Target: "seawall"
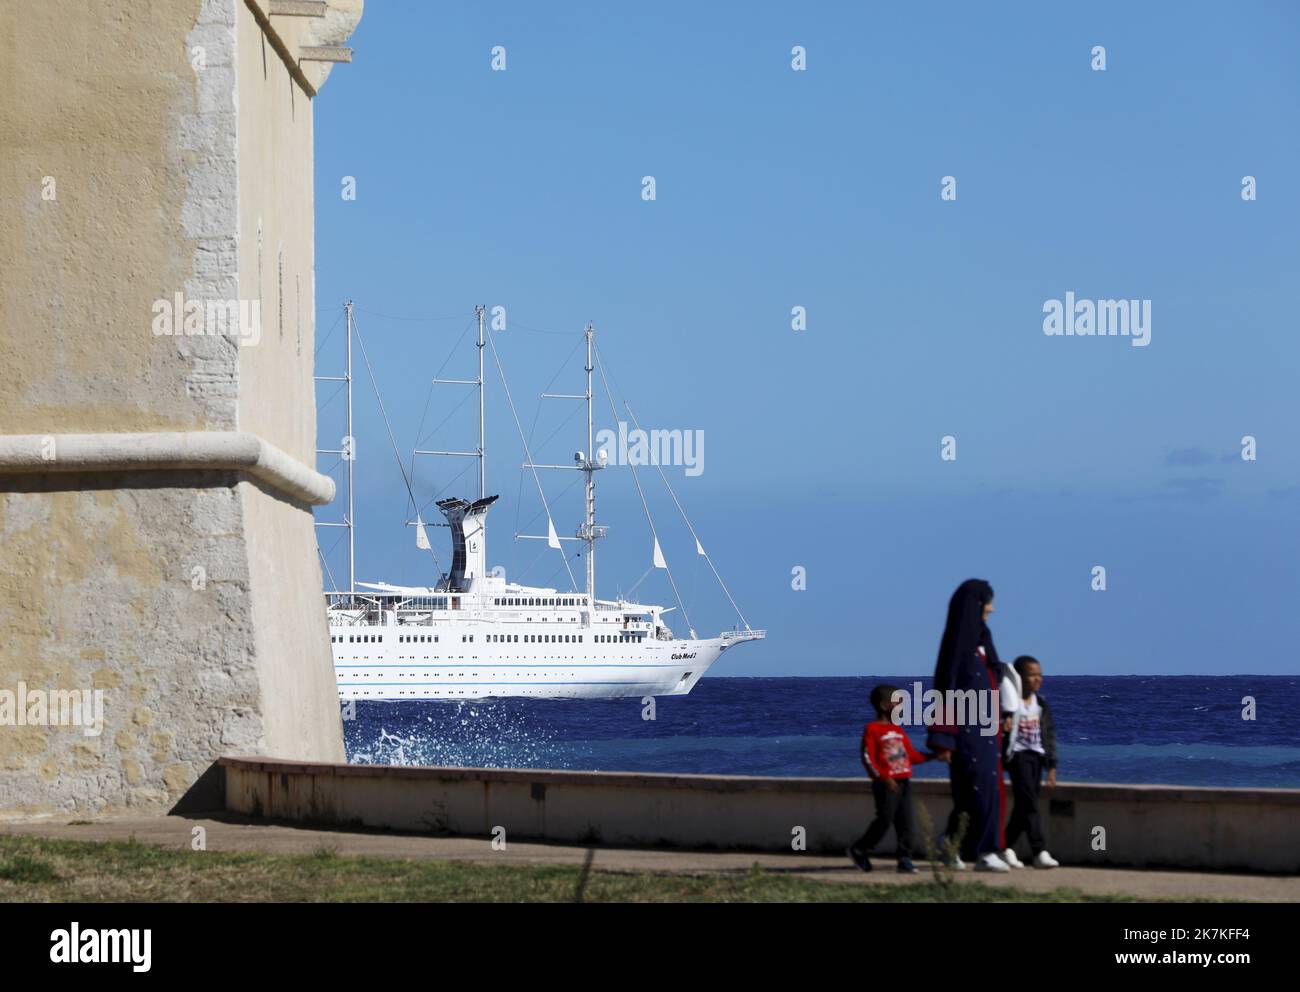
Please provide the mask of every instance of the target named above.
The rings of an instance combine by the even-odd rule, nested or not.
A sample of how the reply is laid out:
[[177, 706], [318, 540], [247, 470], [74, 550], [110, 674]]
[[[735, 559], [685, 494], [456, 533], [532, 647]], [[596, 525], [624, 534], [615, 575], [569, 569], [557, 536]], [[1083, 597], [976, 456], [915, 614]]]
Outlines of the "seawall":
[[[808, 852], [840, 851], [863, 831], [872, 811], [869, 783], [864, 779], [760, 777], [328, 764], [255, 757], [222, 757], [226, 810], [281, 820], [489, 837], [502, 828], [506, 838], [637, 846], [789, 851], [802, 832]], [[1065, 864], [1226, 869], [1300, 873], [1300, 790], [1062, 783], [1043, 797], [1051, 853]], [[916, 780], [913, 792], [937, 832], [951, 809], [947, 781]], [[879, 850], [892, 851], [892, 831]]]

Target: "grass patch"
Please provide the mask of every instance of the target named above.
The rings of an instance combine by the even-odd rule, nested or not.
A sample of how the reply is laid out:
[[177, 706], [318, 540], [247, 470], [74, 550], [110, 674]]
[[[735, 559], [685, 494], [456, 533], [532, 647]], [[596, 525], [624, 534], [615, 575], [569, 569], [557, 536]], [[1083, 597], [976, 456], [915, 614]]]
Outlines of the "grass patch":
[[1092, 902], [1133, 901], [1125, 897], [1095, 896], [1065, 888], [1038, 893], [974, 882], [895, 884], [829, 882], [796, 877], [757, 866], [726, 874], [680, 874], [604, 871], [583, 866], [517, 865], [349, 856], [326, 844], [307, 854], [233, 853], [156, 847], [135, 841], [95, 842], [0, 834], [0, 901], [317, 902], [724, 902]]
[[19, 883], [41, 884], [59, 882], [61, 878], [57, 871], [46, 862], [24, 854], [16, 854], [0, 861], [0, 881]]

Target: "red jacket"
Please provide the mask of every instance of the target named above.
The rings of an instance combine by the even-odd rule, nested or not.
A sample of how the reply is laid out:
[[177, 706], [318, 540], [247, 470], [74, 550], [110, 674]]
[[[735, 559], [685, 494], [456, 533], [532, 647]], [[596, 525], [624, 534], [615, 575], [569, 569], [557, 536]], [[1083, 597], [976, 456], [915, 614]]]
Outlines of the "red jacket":
[[927, 755], [915, 749], [904, 729], [886, 720], [872, 721], [865, 726], [861, 746], [861, 760], [869, 775], [874, 779], [909, 779], [912, 774], [912, 766], [929, 760]]

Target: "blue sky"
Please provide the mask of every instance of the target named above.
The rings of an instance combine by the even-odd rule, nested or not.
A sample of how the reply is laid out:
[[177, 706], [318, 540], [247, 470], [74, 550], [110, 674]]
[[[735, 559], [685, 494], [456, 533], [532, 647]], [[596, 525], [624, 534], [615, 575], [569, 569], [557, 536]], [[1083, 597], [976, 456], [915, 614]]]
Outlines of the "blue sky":
[[[748, 618], [770, 638], [723, 656], [714, 675], [912, 674], [931, 670], [950, 590], [970, 575], [989, 579], [998, 593], [994, 631], [1002, 654], [1034, 653], [1055, 673], [1296, 673], [1300, 629], [1300, 454], [1296, 395], [1300, 124], [1300, 9], [1293, 5], [783, 4], [716, 5], [476, 4], [371, 0], [353, 40], [355, 62], [336, 68], [316, 103], [318, 373], [336, 374], [341, 360], [340, 301], [351, 298], [401, 449], [408, 454], [424, 419], [423, 447], [470, 446], [476, 421], [457, 386], [430, 391], [430, 378], [471, 374], [473, 304], [506, 306], [510, 327], [496, 338], [525, 427], [544, 440], [540, 461], [567, 462], [586, 439], [571, 404], [536, 399], [545, 388], [577, 391], [581, 362], [564, 363], [589, 319], [622, 392], [645, 426], [704, 431], [705, 472], [669, 475]], [[406, 495], [369, 387], [358, 382], [358, 578], [421, 583], [434, 579], [404, 526]], [[489, 490], [503, 496], [490, 521], [489, 560], [525, 583], [560, 583], [564, 566], [542, 543], [510, 540], [539, 510], [495, 373], [489, 371]], [[600, 593], [626, 591], [650, 567], [651, 539], [626, 468], [603, 473], [597, 517], [612, 528], [597, 557]], [[1046, 337], [1042, 305], [1066, 295], [1152, 300], [1151, 344], [1141, 349], [1122, 337]], [[653, 474], [643, 474], [666, 555], [701, 634], [735, 622]], [[543, 477], [562, 533], [581, 518], [576, 473]], [[327, 383], [319, 391], [322, 447], [336, 447], [342, 403]], [[466, 465], [421, 459], [416, 484], [425, 499]], [[640, 598], [673, 601], [661, 572], [639, 587]], [[791, 330], [791, 307], [807, 307], [808, 330]], [[957, 200], [940, 200], [941, 177], [956, 177]], [[476, 496], [471, 468], [449, 492]], [[1257, 438], [1257, 460], [1240, 459], [1242, 436]], [[957, 438], [957, 460], [940, 460], [943, 436]], [[494, 45], [506, 47], [506, 72], [489, 68]], [[807, 71], [791, 70], [792, 46], [805, 46]], [[1106, 47], [1106, 71], [1090, 69], [1093, 45]], [[1093, 566], [1107, 568], [1107, 590], [1091, 590]], [[793, 566], [807, 568], [807, 590], [791, 589]], [[1241, 199], [1245, 175], [1257, 179], [1258, 200]], [[356, 200], [340, 197], [343, 176], [356, 177]], [[641, 199], [644, 175], [656, 177], [656, 200]]]

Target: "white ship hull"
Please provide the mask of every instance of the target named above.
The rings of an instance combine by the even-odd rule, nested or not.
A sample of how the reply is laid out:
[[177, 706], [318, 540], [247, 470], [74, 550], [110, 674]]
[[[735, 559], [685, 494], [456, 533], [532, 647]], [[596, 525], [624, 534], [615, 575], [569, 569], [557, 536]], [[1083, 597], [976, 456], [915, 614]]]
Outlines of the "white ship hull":
[[[641, 643], [583, 643], [554, 644], [461, 642], [462, 632], [455, 627], [441, 628], [438, 643], [394, 642], [404, 632], [397, 628], [332, 627], [335, 653], [335, 668], [340, 699], [477, 699], [495, 697], [568, 698], [608, 698], [687, 694], [729, 645], [726, 638], [662, 641], [649, 639]], [[346, 642], [360, 630], [384, 640], [367, 643]]]

